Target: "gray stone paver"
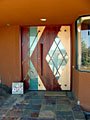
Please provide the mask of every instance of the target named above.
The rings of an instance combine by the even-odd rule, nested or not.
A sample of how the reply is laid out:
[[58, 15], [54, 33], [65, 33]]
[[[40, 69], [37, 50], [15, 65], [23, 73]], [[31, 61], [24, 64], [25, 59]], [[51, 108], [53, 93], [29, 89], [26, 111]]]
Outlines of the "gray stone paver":
[[66, 95], [55, 96], [52, 94], [54, 96], [48, 96], [50, 95], [50, 91], [49, 94], [49, 95], [42, 91], [34, 92], [36, 91], [30, 91], [22, 95], [10, 95], [8, 99], [6, 99], [6, 100], [0, 108], [0, 120], [85, 120], [85, 117], [80, 106], [76, 105], [76, 103], [74, 99], [69, 96], [69, 97]]

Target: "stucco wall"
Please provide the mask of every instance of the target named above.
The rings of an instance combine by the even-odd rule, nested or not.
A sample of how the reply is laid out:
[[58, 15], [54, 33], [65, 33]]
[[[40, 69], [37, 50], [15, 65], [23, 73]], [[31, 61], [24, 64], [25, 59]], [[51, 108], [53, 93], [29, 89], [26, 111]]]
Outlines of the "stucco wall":
[[9, 86], [11, 85], [12, 81], [17, 81], [21, 80], [21, 58], [20, 51], [21, 53], [20, 38], [20, 31], [19, 26], [6, 26], [4, 27], [0, 27], [0, 78], [2, 82], [3, 83], [8, 85]]
[[[9, 86], [11, 85], [12, 81], [20, 81], [21, 79], [21, 47], [20, 30], [19, 26], [10, 26], [8, 27], [0, 27], [0, 77], [3, 83], [8, 85]], [[73, 86], [72, 84], [72, 89], [78, 99], [79, 100], [80, 100], [82, 106], [85, 108], [90, 110], [90, 79], [90, 73], [80, 72], [75, 69], [75, 48], [75, 26], [76, 25], [72, 24], [72, 80]]]
[[75, 25], [73, 22], [72, 27], [72, 78], [73, 88], [72, 89], [76, 97], [80, 102], [81, 106], [85, 108], [86, 110], [90, 110], [90, 73], [85, 72], [81, 72], [75, 69], [75, 61], [76, 57], [75, 52], [76, 48], [75, 47], [75, 37], [76, 39], [75, 32]]

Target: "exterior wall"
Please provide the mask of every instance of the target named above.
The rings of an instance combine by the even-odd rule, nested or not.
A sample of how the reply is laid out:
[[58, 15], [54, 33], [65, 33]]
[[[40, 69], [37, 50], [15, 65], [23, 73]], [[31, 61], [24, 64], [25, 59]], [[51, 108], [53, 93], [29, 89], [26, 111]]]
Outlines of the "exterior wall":
[[85, 109], [90, 111], [90, 73], [83, 72], [79, 72], [79, 86], [78, 99], [80, 100], [81, 104]]
[[[1, 79], [3, 83], [9, 86], [11, 85], [12, 81], [20, 81], [21, 79], [21, 52], [20, 31], [19, 26], [11, 26], [7, 27], [1, 27], [0, 30], [0, 79]], [[73, 84], [72, 89], [76, 96], [78, 100], [80, 100], [82, 106], [86, 109], [90, 110], [90, 94], [89, 96], [90, 88], [90, 73], [80, 72], [75, 69], [75, 38], [75, 26], [73, 23], [72, 28], [72, 78]]]
[[0, 78], [2, 82], [3, 83], [9, 86], [11, 86], [12, 81], [20, 81], [21, 79], [21, 54], [20, 56], [21, 49], [20, 51], [21, 46], [20, 43], [21, 45], [20, 40], [20, 35], [19, 26], [9, 26], [7, 27], [1, 27], [0, 30]]
[[72, 55], [72, 82], [73, 84], [72, 89], [77, 99], [79, 100], [82, 107], [87, 110], [90, 110], [90, 94], [89, 96], [90, 92], [90, 73], [82, 72], [79, 71], [75, 69], [75, 58], [76, 60], [75, 52], [76, 48], [75, 47], [75, 24], [73, 24], [72, 27], [72, 52], [73, 50]]

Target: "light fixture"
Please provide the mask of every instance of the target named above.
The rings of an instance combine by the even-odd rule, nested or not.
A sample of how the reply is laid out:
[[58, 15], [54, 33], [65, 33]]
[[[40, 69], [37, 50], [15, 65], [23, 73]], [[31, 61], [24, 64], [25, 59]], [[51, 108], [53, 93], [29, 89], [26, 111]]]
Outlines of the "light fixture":
[[41, 18], [40, 20], [43, 22], [47, 21], [46, 20], [46, 18]]
[[10, 24], [9, 23], [6, 24], [9, 28]]

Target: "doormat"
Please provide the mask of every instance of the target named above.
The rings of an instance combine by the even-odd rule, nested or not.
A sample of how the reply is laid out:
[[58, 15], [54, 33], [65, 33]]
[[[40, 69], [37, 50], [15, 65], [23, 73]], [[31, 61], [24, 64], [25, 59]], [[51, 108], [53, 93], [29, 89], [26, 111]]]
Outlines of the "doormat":
[[66, 96], [66, 92], [54, 92], [50, 91], [52, 92], [47, 92], [46, 91], [45, 96]]

